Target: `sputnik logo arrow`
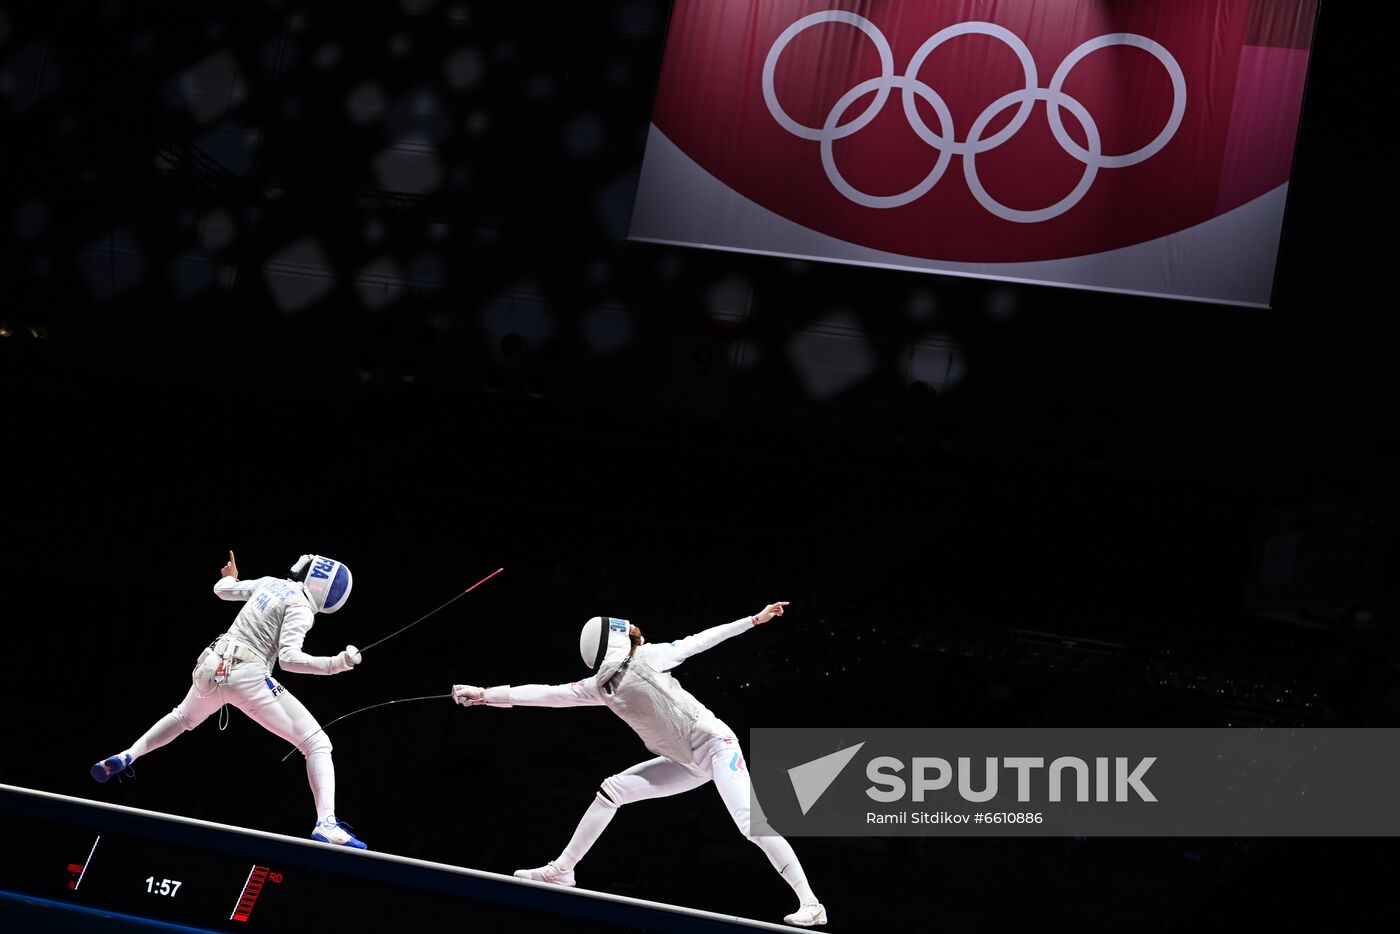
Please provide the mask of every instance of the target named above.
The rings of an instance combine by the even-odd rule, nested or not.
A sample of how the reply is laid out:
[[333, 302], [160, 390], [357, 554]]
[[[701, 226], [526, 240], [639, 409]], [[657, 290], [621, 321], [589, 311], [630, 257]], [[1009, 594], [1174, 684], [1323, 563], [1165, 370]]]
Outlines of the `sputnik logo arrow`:
[[860, 743], [807, 762], [787, 770], [803, 815], [807, 814], [865, 743]]

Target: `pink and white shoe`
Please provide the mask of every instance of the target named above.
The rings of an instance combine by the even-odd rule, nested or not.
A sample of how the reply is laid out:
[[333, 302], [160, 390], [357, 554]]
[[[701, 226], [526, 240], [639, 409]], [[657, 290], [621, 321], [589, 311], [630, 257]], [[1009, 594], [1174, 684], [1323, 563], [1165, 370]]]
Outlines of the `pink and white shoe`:
[[541, 868], [516, 870], [513, 875], [519, 878], [565, 886], [572, 886], [576, 884], [573, 870], [562, 870], [551, 861]]

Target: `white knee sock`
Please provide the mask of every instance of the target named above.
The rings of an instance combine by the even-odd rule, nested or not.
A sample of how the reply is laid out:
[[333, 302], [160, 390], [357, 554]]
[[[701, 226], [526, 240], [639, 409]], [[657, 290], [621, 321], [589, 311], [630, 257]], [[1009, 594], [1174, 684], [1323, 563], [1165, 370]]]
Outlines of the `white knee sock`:
[[335, 773], [330, 748], [315, 748], [308, 753], [306, 758], [308, 779], [313, 793], [318, 819], [322, 821], [335, 819]]
[[600, 796], [595, 799], [586, 812], [569, 843], [560, 856], [553, 861], [558, 868], [564, 871], [572, 870], [586, 854], [609, 824], [617, 808], [615, 804], [605, 802]]
[[808, 884], [803, 869], [792, 847], [783, 837], [757, 835], [750, 838], [765, 854], [773, 866], [790, 886], [799, 898], [800, 904], [804, 906], [819, 903]]
[[168, 744], [186, 730], [185, 721], [173, 710], [159, 720], [126, 751], [134, 760], [147, 753]]

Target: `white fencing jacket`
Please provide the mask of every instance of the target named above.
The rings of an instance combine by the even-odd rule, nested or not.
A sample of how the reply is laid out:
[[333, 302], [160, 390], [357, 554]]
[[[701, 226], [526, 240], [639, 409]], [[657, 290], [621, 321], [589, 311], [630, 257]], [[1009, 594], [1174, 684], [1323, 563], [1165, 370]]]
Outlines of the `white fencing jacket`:
[[313, 656], [301, 650], [305, 639], [315, 620], [315, 611], [301, 584], [281, 578], [265, 577], [249, 581], [223, 576], [214, 586], [214, 593], [224, 600], [246, 602], [224, 637], [245, 646], [264, 659], [270, 671], [277, 662], [286, 672], [329, 675], [341, 673], [346, 669], [337, 656]]
[[649, 751], [679, 763], [696, 775], [709, 775], [707, 765], [694, 761], [692, 736], [697, 730], [712, 735], [725, 735], [729, 729], [683, 687], [669, 672], [686, 659], [754, 627], [753, 617], [746, 617], [670, 643], [644, 643], [621, 668], [569, 684], [551, 685], [496, 686], [486, 689], [482, 702], [491, 706], [608, 706], [638, 734]]

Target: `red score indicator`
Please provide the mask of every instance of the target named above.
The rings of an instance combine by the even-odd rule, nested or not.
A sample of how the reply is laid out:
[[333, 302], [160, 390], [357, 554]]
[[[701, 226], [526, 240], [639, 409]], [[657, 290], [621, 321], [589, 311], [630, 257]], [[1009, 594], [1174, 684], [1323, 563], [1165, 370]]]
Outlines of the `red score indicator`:
[[66, 866], [70, 877], [68, 885], [69, 890], [76, 891], [81, 882], [83, 877], [101, 838], [100, 834], [95, 840], [86, 860], [81, 864], [77, 864], [71, 863]]
[[247, 922], [264, 886], [269, 883], [280, 883], [283, 877], [281, 873], [273, 872], [267, 867], [254, 864], [233, 911], [230, 916], [231, 921]]

